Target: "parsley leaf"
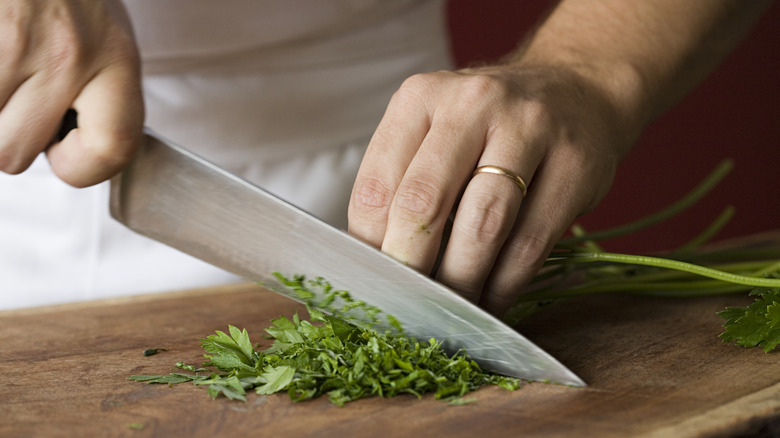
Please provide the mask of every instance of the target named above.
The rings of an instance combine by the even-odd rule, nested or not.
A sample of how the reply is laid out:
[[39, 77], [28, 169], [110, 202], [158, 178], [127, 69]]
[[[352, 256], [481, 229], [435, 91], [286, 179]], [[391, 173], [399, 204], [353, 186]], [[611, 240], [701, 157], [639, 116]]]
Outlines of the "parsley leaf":
[[168, 375], [137, 375], [129, 376], [127, 379], [142, 382], [151, 383], [172, 384], [183, 383], [188, 381], [192, 381], [193, 379], [183, 376], [172, 373]]
[[723, 326], [725, 331], [719, 336], [725, 342], [733, 342], [739, 345], [749, 348], [761, 345], [766, 353], [775, 349], [780, 342], [780, 288], [756, 288], [749, 295], [757, 296], [756, 301], [744, 308], [736, 307], [729, 307], [717, 314], [726, 321]]
[[213, 374], [209, 378], [192, 381], [196, 385], [208, 385], [208, 393], [212, 398], [216, 398], [221, 394], [228, 398], [228, 399], [246, 401], [245, 394], [244, 383], [233, 373], [226, 375], [219, 375]]
[[230, 335], [218, 330], [215, 335], [208, 336], [206, 339], [202, 339], [202, 346], [208, 353], [212, 353], [214, 356], [205, 356], [213, 359], [211, 363], [219, 368], [224, 370], [238, 367], [252, 369], [257, 364], [259, 357], [252, 347], [246, 328], [242, 331], [233, 326], [229, 326]]
[[267, 366], [261, 377], [267, 382], [255, 389], [258, 394], [272, 394], [280, 391], [286, 389], [293, 379], [296, 370], [294, 367], [282, 365], [277, 367]]

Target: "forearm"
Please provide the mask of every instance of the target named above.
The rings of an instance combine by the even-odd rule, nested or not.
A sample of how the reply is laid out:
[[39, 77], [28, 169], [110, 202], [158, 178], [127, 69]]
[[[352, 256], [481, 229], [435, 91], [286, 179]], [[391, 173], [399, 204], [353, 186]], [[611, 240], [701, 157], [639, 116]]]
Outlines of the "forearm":
[[636, 134], [657, 116], [673, 105], [707, 76], [740, 41], [770, 4], [771, 0], [656, 0], [636, 1], [614, 0], [565, 0], [560, 3], [530, 40], [510, 59], [513, 64], [528, 66], [560, 66], [574, 69], [595, 86], [601, 88], [614, 103], [618, 112], [626, 117], [625, 123]]

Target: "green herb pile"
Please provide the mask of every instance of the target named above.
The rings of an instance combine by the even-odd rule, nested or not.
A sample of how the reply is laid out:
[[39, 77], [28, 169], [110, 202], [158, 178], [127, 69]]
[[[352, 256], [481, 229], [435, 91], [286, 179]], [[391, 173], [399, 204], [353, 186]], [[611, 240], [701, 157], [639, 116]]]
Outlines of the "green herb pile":
[[[511, 390], [519, 388], [520, 380], [486, 373], [462, 351], [449, 357], [434, 338], [423, 344], [400, 333], [380, 333], [370, 328], [357, 327], [343, 317], [331, 316], [307, 306], [311, 322], [299, 318], [297, 314], [291, 320], [283, 316], [272, 321], [272, 325], [264, 330], [275, 340], [271, 347], [263, 351], [256, 351], [246, 331], [229, 325], [229, 334], [219, 331], [201, 341], [208, 361], [199, 368], [181, 363], [176, 365], [190, 373], [178, 372], [165, 375], [133, 375], [128, 379], [142, 382], [174, 384], [188, 382], [207, 387], [211, 397], [223, 395], [230, 399], [246, 401], [246, 391], [253, 390], [260, 395], [286, 391], [293, 401], [308, 400], [327, 394], [331, 402], [338, 405], [369, 396], [391, 397], [402, 394], [413, 394], [419, 397], [426, 393], [433, 393], [435, 398], [449, 401], [453, 404], [464, 404], [462, 396], [484, 385], [496, 385]], [[376, 317], [378, 310], [358, 301], [353, 301], [346, 292], [333, 289], [327, 282], [319, 278], [307, 283], [326, 291], [326, 304], [331, 306], [337, 296], [346, 303], [335, 310], [339, 312], [361, 308]], [[304, 278], [300, 276], [288, 280], [276, 275], [303, 297], [319, 296], [308, 287]], [[401, 326], [391, 317], [399, 331]], [[216, 368], [216, 372], [204, 367]]]

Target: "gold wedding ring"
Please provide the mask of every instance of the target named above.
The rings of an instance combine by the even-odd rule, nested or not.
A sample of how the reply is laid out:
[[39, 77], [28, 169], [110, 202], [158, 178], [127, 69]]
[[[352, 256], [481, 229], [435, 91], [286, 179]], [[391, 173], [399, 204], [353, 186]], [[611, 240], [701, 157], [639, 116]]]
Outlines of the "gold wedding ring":
[[507, 177], [511, 180], [517, 185], [521, 192], [523, 197], [525, 197], [527, 193], [527, 186], [523, 179], [520, 176], [509, 170], [498, 166], [488, 165], [478, 167], [473, 173], [472, 176], [473, 177], [481, 173], [486, 173], [499, 175]]

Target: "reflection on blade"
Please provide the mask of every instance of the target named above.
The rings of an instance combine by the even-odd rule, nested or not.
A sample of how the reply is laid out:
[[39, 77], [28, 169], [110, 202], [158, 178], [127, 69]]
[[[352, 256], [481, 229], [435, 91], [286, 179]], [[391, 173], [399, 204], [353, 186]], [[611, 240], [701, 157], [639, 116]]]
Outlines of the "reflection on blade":
[[577, 376], [517, 332], [448, 289], [345, 233], [328, 225], [295, 207], [179, 148], [147, 134], [145, 144], [129, 167], [111, 181], [111, 214], [131, 229], [252, 281], [260, 282], [274, 290], [297, 299], [272, 274], [322, 276], [335, 287], [349, 291], [352, 297], [377, 307], [398, 319], [408, 334], [423, 340], [436, 337], [450, 353], [462, 348], [485, 369], [510, 376], [580, 386], [585, 385]]

